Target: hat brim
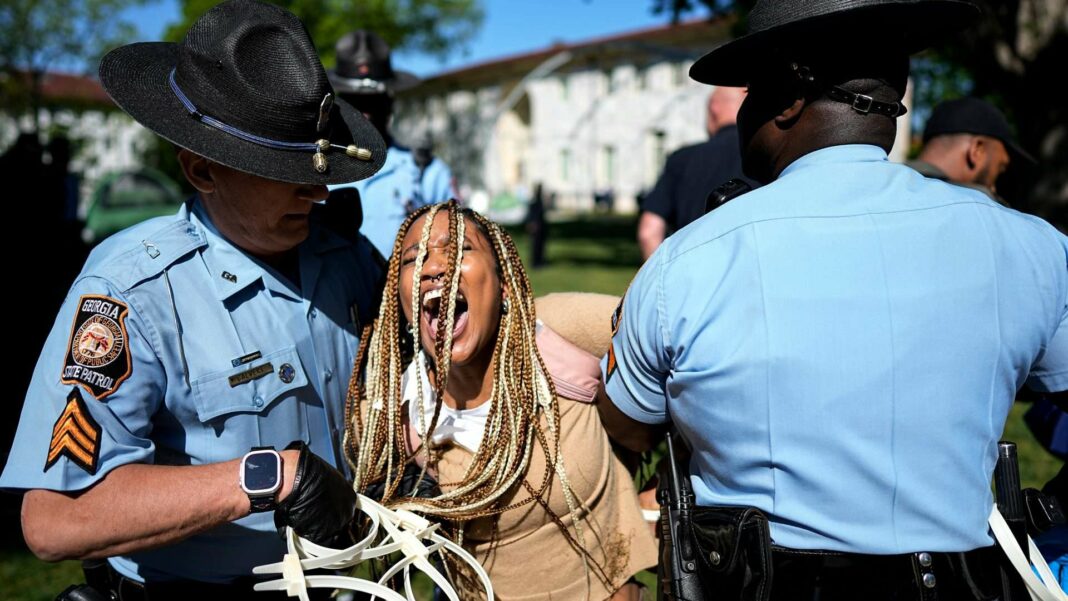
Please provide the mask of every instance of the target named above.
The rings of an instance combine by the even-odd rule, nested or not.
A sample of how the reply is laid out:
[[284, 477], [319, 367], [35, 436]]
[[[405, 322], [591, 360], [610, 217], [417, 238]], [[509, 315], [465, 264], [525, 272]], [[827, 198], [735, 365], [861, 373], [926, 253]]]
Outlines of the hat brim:
[[1022, 159], [1029, 164], [1033, 166], [1038, 164], [1038, 162], [1034, 156], [1029, 153], [1018, 143], [1012, 139], [1002, 140], [1005, 145], [1007, 150], [1012, 157]]
[[208, 125], [190, 116], [169, 85], [169, 74], [177, 62], [178, 44], [159, 42], [144, 42], [127, 45], [111, 51], [102, 59], [99, 72], [101, 82], [105, 90], [117, 105], [142, 125], [175, 145], [237, 170], [269, 179], [299, 184], [322, 185], [347, 183], [370, 177], [383, 166], [386, 156], [385, 143], [373, 126], [349, 104], [335, 99], [329, 122], [329, 130], [323, 137], [335, 144], [346, 145], [353, 144], [371, 151], [371, 160], [365, 161], [348, 156], [340, 149], [330, 149], [326, 154], [328, 169], [321, 174], [314, 169], [312, 152], [271, 148], [247, 141]]
[[[381, 80], [389, 93], [399, 93], [414, 88], [422, 81], [418, 76], [406, 71], [394, 70], [392, 78]], [[370, 93], [356, 82], [363, 80], [350, 78], [338, 74], [336, 70], [332, 69], [327, 71], [331, 83], [337, 93], [342, 94], [365, 94]]]
[[[769, 52], [786, 40], [805, 42], [803, 35], [826, 45], [835, 38], [850, 39], [848, 33], [860, 22], [870, 23], [881, 31], [896, 31], [902, 35], [903, 49], [909, 55], [931, 46], [967, 27], [981, 14], [975, 5], [958, 0], [930, 0], [922, 2], [909, 1], [874, 4], [801, 19], [745, 35], [725, 43], [698, 59], [689, 71], [690, 78], [705, 84], [742, 87], [748, 85], [752, 75], [763, 66]], [[850, 54], [867, 52], [871, 49], [843, 43], [841, 52]]]

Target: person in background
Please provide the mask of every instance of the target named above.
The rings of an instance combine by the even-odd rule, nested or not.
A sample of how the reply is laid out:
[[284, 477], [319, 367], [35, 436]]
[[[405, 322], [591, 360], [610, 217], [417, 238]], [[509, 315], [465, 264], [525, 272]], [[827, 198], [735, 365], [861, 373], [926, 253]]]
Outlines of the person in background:
[[430, 153], [429, 143], [421, 144], [422, 148], [415, 151], [400, 145], [391, 134], [390, 127], [396, 94], [417, 85], [420, 81], [414, 74], [392, 68], [390, 46], [374, 32], [360, 29], [353, 31], [341, 38], [336, 45], [337, 67], [328, 72], [330, 80], [340, 97], [358, 110], [371, 122], [386, 141], [388, 149], [385, 165], [373, 177], [331, 188], [350, 186], [360, 191], [363, 219], [360, 230], [387, 260], [398, 228], [409, 214], [420, 207], [445, 201], [456, 196], [453, 177], [448, 165]]
[[997, 181], [1016, 162], [1035, 163], [1035, 159], [1017, 143], [1005, 115], [989, 102], [972, 96], [943, 102], [935, 107], [926, 125], [923, 136], [924, 146], [917, 158], [907, 164], [925, 176], [981, 190], [999, 203], [1007, 206], [1007, 202], [997, 193]]
[[547, 200], [542, 182], [538, 182], [535, 186], [528, 207], [525, 223], [525, 228], [530, 237], [531, 249], [531, 268], [539, 268], [546, 265], [545, 249], [548, 236], [549, 225], [547, 215]]
[[[717, 86], [709, 96], [706, 121], [709, 140], [677, 150], [668, 157], [664, 169], [653, 190], [642, 200], [637, 237], [644, 261], [650, 256], [668, 235], [684, 227], [705, 213], [705, 202], [709, 193], [719, 185], [733, 178], [743, 178], [736, 123], [738, 111], [745, 97], [745, 88]], [[755, 182], [745, 181], [755, 188]]]

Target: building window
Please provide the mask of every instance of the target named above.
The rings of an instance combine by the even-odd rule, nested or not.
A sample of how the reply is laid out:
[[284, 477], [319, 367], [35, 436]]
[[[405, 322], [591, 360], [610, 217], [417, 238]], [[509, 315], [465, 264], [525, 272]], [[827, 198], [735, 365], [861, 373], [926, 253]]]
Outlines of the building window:
[[561, 98], [565, 101], [569, 100], [569, 78], [567, 74], [562, 74], [559, 78], [561, 89]]
[[649, 68], [642, 66], [644, 67], [638, 67], [635, 72], [636, 87], [639, 91], [643, 91], [648, 88]]
[[679, 87], [683, 86], [687, 79], [690, 65], [686, 62], [675, 65], [674, 74], [674, 82], [673, 80], [674, 87]]
[[604, 146], [602, 149], [602, 164], [603, 182], [606, 187], [612, 187], [614, 183], [615, 151], [614, 147], [610, 146]]
[[604, 71], [602, 75], [602, 89], [604, 94], [608, 95], [613, 93], [615, 88], [613, 74], [612, 68], [610, 68]]
[[560, 151], [560, 156], [559, 171], [561, 182], [569, 182], [570, 180], [569, 172], [570, 168], [571, 154], [569, 149], [564, 149]]

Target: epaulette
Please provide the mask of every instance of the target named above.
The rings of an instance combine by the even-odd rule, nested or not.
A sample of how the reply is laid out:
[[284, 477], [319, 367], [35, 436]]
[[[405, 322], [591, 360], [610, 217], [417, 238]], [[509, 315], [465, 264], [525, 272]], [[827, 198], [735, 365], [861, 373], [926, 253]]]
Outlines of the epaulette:
[[98, 270], [98, 274], [112, 282], [120, 291], [127, 292], [141, 282], [154, 277], [183, 257], [207, 244], [205, 237], [194, 224], [185, 219], [177, 219], [163, 227], [153, 231], [136, 243], [136, 236], [131, 237], [127, 245], [132, 248], [127, 249], [117, 258]]

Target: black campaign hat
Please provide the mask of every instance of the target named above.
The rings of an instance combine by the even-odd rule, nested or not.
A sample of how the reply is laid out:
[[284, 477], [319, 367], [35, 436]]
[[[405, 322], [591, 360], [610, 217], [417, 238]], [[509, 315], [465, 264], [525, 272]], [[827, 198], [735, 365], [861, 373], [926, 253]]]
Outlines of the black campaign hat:
[[[759, 0], [749, 14], [748, 33], [716, 48], [696, 61], [690, 70], [690, 77], [699, 82], [716, 85], [745, 86], [770, 53], [784, 43], [792, 44], [799, 48], [817, 45], [835, 50], [845, 56], [884, 51], [874, 39], [896, 38], [896, 45], [903, 53], [910, 54], [930, 46], [974, 21], [980, 14], [977, 6], [962, 0]], [[857, 40], [869, 39], [867, 46]]]
[[102, 59], [99, 72], [103, 87], [120, 108], [149, 129], [177, 145], [228, 167], [270, 179], [303, 184], [335, 184], [365, 179], [380, 169], [386, 158], [385, 143], [373, 126], [347, 103], [337, 101], [307, 30], [293, 14], [279, 7], [252, 0], [228, 0], [210, 9], [193, 24], [182, 43], [135, 43], [112, 50]]
[[971, 134], [992, 137], [1002, 142], [1009, 151], [1031, 163], [1036, 163], [1035, 159], [1016, 142], [1009, 124], [1004, 114], [991, 104], [981, 99], [973, 97], [965, 97], [941, 103], [934, 108], [924, 130], [923, 139], [924, 143], [937, 136], [951, 134]]
[[375, 33], [365, 30], [355, 30], [342, 37], [335, 46], [337, 63], [337, 68], [328, 72], [331, 81], [340, 94], [369, 94], [394, 93], [410, 89], [419, 83], [420, 79], [412, 73], [394, 69], [391, 60], [391, 50], [389, 45]]

